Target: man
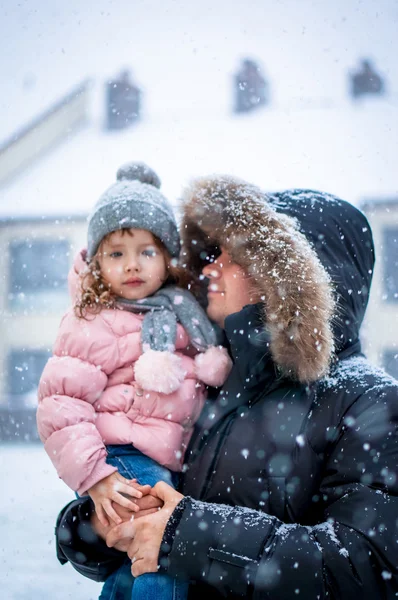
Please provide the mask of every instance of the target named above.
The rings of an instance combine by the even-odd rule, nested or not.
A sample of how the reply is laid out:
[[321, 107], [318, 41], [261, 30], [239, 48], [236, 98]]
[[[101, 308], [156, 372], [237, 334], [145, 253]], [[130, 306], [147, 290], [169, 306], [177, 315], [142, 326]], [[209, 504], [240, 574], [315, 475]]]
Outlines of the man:
[[[397, 439], [398, 387], [395, 381], [369, 364], [362, 355], [358, 335], [367, 304], [374, 263], [374, 251], [370, 227], [362, 213], [344, 201], [318, 192], [297, 190], [268, 196], [252, 185], [230, 177], [214, 177], [197, 180], [185, 193], [183, 229], [186, 262], [197, 274], [202, 267], [209, 280], [208, 314], [223, 327], [235, 367], [216, 400], [207, 404], [186, 455], [186, 467], [180, 494], [161, 482], [152, 491], [164, 508], [106, 531], [97, 529], [110, 545], [128, 552], [134, 576], [158, 570], [191, 581], [189, 598], [253, 597], [259, 598], [364, 598], [393, 598], [398, 594], [397, 493], [398, 443]], [[126, 555], [106, 546], [92, 531], [90, 501], [78, 500], [65, 507], [58, 521], [58, 550], [61, 560], [69, 559], [79, 571], [102, 578], [125, 561]], [[152, 512], [157, 500], [149, 496], [142, 507]]]

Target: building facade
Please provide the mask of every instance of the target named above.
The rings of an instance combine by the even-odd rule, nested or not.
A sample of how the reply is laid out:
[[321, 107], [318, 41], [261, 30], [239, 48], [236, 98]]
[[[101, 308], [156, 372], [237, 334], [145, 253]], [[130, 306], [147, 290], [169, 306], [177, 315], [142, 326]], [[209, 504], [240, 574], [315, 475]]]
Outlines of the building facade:
[[360, 206], [367, 216], [372, 228], [376, 253], [376, 262], [369, 304], [365, 323], [363, 329], [363, 340], [366, 353], [371, 360], [382, 367], [393, 376], [398, 379], [398, 198], [368, 200]]
[[35, 423], [35, 413], [37, 405], [37, 384], [45, 364], [49, 357], [61, 317], [70, 304], [67, 281], [67, 275], [75, 254], [84, 244], [86, 233], [86, 220], [82, 215], [76, 218], [18, 219], [0, 221], [0, 275], [3, 286], [0, 299], [0, 439], [16, 440], [37, 438]]

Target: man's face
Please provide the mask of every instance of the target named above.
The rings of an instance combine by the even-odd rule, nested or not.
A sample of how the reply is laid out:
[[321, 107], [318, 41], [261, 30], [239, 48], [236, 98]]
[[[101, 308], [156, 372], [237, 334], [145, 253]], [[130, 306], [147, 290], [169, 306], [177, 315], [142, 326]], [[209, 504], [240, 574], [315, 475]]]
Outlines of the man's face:
[[208, 294], [207, 293], [208, 301], [207, 313], [210, 319], [222, 327], [224, 327], [225, 318], [229, 315], [240, 311], [245, 305], [255, 303], [259, 300], [250, 292], [249, 279], [247, 275], [241, 267], [232, 261], [228, 253], [223, 248], [219, 257], [211, 264], [205, 266], [202, 273], [209, 279]]
[[117, 296], [132, 300], [138, 300], [151, 295], [159, 289], [167, 277], [166, 261], [164, 255], [157, 246], [151, 233], [145, 230], [137, 229], [132, 229], [128, 232], [119, 230], [113, 233], [102, 245], [98, 258], [102, 275], [106, 282], [110, 284], [112, 292]]

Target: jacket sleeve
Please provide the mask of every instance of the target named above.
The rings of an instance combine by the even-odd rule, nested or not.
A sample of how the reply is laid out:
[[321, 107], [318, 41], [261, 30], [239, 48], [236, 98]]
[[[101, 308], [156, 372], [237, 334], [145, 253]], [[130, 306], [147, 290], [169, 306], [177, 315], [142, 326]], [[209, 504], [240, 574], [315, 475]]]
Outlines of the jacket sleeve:
[[63, 565], [69, 561], [78, 572], [88, 578], [98, 582], [105, 581], [110, 574], [121, 566], [127, 555], [107, 546], [105, 542], [95, 533], [91, 526], [91, 517], [94, 511], [94, 504], [90, 498], [80, 498], [71, 502], [62, 509], [58, 516], [55, 530], [56, 542], [56, 552], [59, 562]]
[[[107, 385], [108, 376], [97, 362], [89, 362], [87, 358], [93, 337], [89, 335], [73, 336], [73, 329], [69, 330], [64, 321], [56, 343], [57, 354], [49, 360], [40, 379], [38, 392], [39, 400], [37, 412], [37, 424], [40, 437], [45, 446], [46, 451], [58, 472], [59, 477], [72, 489], [80, 495], [85, 495], [90, 487], [116, 470], [106, 463], [106, 449], [95, 424], [96, 415], [93, 404], [99, 397]], [[95, 354], [100, 355], [102, 345]], [[71, 346], [77, 342], [76, 348]]]
[[380, 394], [376, 400], [374, 391], [359, 398], [345, 416], [325, 465], [324, 476], [319, 487], [319, 501], [323, 505], [313, 526], [285, 523], [272, 516], [255, 510], [195, 501], [187, 496], [173, 513], [165, 532], [159, 562], [161, 569], [170, 575], [212, 585], [225, 598], [252, 596], [254, 600], [304, 597], [309, 600], [332, 598], [344, 600], [360, 599], [393, 598], [398, 594], [398, 559], [397, 536], [398, 492], [396, 480], [396, 469], [398, 461], [397, 442], [397, 413], [390, 408], [397, 405], [397, 391], [392, 389], [390, 395]]

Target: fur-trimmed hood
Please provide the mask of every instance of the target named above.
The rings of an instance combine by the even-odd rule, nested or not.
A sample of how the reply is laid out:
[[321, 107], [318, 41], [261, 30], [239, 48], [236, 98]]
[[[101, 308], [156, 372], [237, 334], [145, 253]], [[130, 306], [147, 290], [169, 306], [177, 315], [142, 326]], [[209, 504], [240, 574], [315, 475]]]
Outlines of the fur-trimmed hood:
[[184, 262], [198, 275], [208, 256], [221, 246], [229, 253], [233, 261], [243, 267], [250, 276], [261, 297], [263, 304], [263, 321], [270, 339], [270, 348], [273, 360], [285, 375], [304, 383], [317, 380], [327, 373], [334, 348], [331, 322], [335, 309], [335, 305], [330, 277], [309, 242], [299, 229], [299, 223], [293, 218], [277, 211], [272, 204], [272, 198], [255, 186], [229, 176], [211, 176], [195, 180], [183, 193], [183, 217], [181, 230]]
[[336, 354], [340, 357], [343, 352], [345, 357], [353, 351], [360, 352], [359, 332], [368, 303], [375, 261], [375, 253], [371, 228], [364, 214], [353, 205], [333, 195], [313, 190], [294, 189], [273, 194], [269, 200], [276, 211], [297, 219], [300, 230], [310, 242], [322, 264], [327, 271], [332, 282], [336, 304], [336, 308], [332, 323]]

